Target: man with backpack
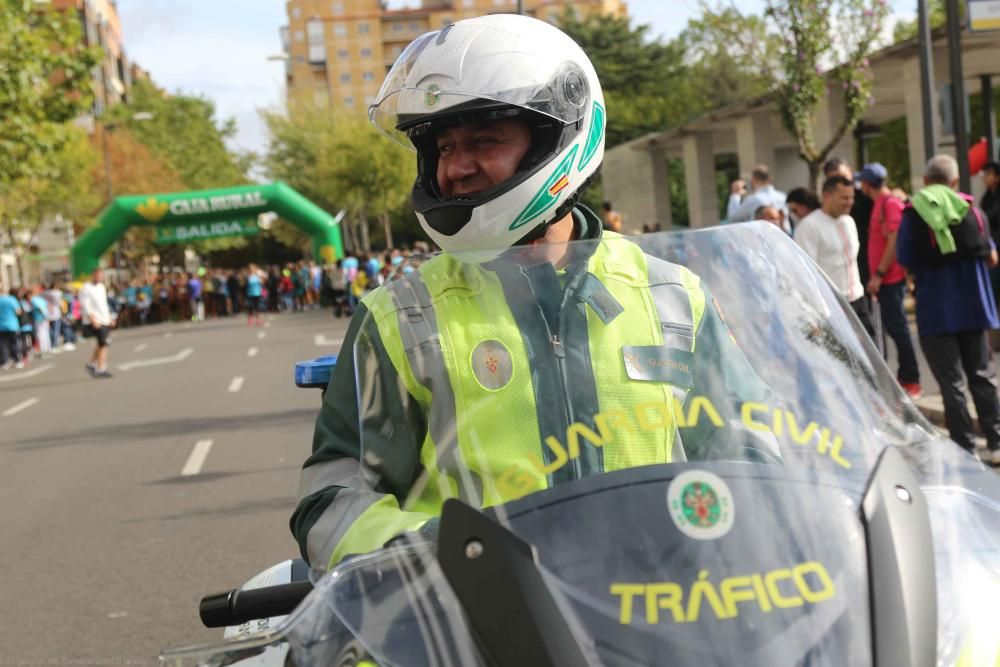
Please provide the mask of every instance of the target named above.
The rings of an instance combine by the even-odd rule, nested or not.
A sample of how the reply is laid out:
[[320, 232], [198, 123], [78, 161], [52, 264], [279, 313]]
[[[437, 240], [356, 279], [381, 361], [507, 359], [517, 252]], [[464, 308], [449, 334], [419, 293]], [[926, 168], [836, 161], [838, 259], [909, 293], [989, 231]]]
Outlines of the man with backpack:
[[[877, 162], [864, 166], [857, 176], [862, 192], [873, 204], [868, 226], [867, 257], [870, 277], [866, 286], [866, 293], [877, 302], [885, 329], [897, 348], [898, 365], [897, 380], [909, 396], [916, 401], [922, 394], [917, 361], [904, 308], [904, 298], [906, 291], [906, 273], [896, 260], [896, 242], [905, 204], [892, 194], [888, 184], [888, 174], [886, 168]], [[885, 350], [884, 340], [878, 341]]]
[[922, 349], [942, 394], [946, 423], [951, 439], [971, 453], [974, 449], [974, 434], [965, 396], [966, 380], [972, 395], [981, 429], [989, 448], [983, 459], [1000, 466], [1000, 400], [997, 393], [996, 370], [986, 330], [1000, 327], [988, 269], [997, 265], [997, 251], [984, 214], [972, 204], [972, 197], [956, 192], [959, 176], [957, 161], [949, 155], [937, 155], [927, 163], [924, 177], [925, 187], [914, 195], [911, 207], [904, 210], [897, 241], [897, 258], [915, 277], [917, 326]]

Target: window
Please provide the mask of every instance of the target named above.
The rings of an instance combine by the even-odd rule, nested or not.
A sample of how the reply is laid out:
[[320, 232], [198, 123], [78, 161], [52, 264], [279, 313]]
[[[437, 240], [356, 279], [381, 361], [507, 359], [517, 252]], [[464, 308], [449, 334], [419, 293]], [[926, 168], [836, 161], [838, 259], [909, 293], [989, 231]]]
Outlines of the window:
[[346, 84], [350, 83], [351, 81], [351, 77], [350, 73], [346, 72], [342, 72], [340, 76], [340, 82]]
[[307, 28], [308, 40], [310, 44], [322, 43], [324, 40], [324, 33], [323, 24], [321, 21], [313, 19], [307, 22]]
[[349, 53], [347, 49], [339, 49], [338, 52], [338, 58], [342, 60], [344, 60], [348, 59], [349, 55]]
[[409, 29], [412, 31], [419, 31], [420, 29], [420, 23], [417, 21], [411, 21], [409, 24]]
[[354, 98], [351, 96], [347, 96], [343, 98], [343, 104], [346, 106], [353, 106], [354, 102]]
[[342, 15], [344, 12], [344, 6], [343, 2], [334, 2], [332, 6], [332, 11], [334, 15]]
[[347, 36], [347, 26], [343, 23], [335, 23], [334, 26], [334, 32], [335, 36], [342, 37]]
[[369, 31], [369, 24], [365, 22], [358, 24], [357, 29], [359, 34], [367, 34]]
[[371, 49], [366, 47], [361, 49], [360, 54], [362, 58], [371, 58], [372, 56], [372, 51]]
[[301, 9], [298, 7], [293, 7], [291, 11], [291, 14], [292, 18], [296, 19], [300, 17], [301, 15]]
[[397, 22], [392, 24], [392, 31], [395, 32], [401, 32], [404, 30], [404, 26], [401, 22]]
[[305, 37], [305, 33], [301, 30], [297, 30], [294, 34], [294, 41], [299, 42], [300, 42], [304, 41]]
[[364, 81], [372, 81], [374, 80], [374, 76], [373, 72], [369, 71], [364, 71], [362, 77]]
[[326, 49], [324, 44], [320, 43], [321, 44], [309, 44], [309, 61], [312, 63], [326, 63]]

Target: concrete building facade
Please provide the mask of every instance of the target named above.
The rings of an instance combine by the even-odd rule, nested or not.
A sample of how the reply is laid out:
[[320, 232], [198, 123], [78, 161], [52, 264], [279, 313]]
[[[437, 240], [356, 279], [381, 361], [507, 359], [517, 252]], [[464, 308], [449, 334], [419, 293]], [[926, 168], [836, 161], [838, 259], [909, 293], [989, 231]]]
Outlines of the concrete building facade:
[[[385, 75], [408, 44], [420, 34], [443, 27], [460, 19], [494, 13], [511, 13], [516, 11], [516, 0], [423, 0], [420, 7], [390, 10], [379, 0], [287, 0], [288, 25], [280, 29], [287, 60], [286, 77], [288, 103], [291, 108], [298, 104], [361, 112], [374, 102]], [[626, 4], [618, 0], [524, 0], [524, 14], [555, 22], [567, 8], [582, 17], [594, 14], [626, 16]]]
[[[768, 164], [776, 187], [786, 191], [799, 186], [810, 186], [807, 164], [799, 157], [795, 139], [784, 129], [773, 101], [767, 97], [718, 109], [680, 126], [640, 137], [607, 151], [603, 171], [604, 196], [623, 214], [626, 232], [639, 232], [644, 225], [658, 225], [665, 230], [673, 225], [667, 159], [682, 160], [690, 227], [704, 227], [720, 223], [720, 203], [716, 182], [716, 162], [719, 157], [736, 155], [740, 175], [747, 179], [755, 163]], [[874, 78], [874, 104], [868, 109], [861, 126], [871, 128], [905, 117], [911, 193], [920, 187], [925, 160], [918, 46], [915, 39], [888, 46], [870, 57]], [[984, 75], [996, 86], [1000, 81], [1000, 31], [963, 33], [962, 40], [965, 85], [968, 96], [978, 93]], [[937, 152], [954, 152], [954, 136], [945, 131], [941, 119], [948, 115], [948, 100], [941, 97], [949, 78], [947, 41], [943, 32], [935, 32], [933, 43], [933, 124]], [[825, 145], [843, 118], [843, 100], [836, 87], [831, 86], [816, 118], [815, 129], [818, 145]], [[868, 159], [864, 133], [846, 133], [830, 153], [856, 165]], [[978, 198], [982, 186], [978, 179], [973, 179], [973, 194]]]

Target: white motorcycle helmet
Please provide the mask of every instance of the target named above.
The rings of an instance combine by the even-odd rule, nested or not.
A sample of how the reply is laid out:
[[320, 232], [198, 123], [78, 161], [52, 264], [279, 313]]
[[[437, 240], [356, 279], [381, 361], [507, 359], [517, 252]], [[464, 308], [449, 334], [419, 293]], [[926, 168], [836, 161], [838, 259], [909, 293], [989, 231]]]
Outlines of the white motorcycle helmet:
[[[471, 251], [483, 257], [542, 236], [547, 226], [563, 218], [574, 206], [582, 189], [597, 172], [604, 158], [605, 114], [603, 94], [594, 68], [582, 49], [563, 32], [542, 21], [518, 15], [494, 15], [463, 20], [415, 39], [397, 59], [368, 115], [374, 124], [402, 144], [417, 149], [418, 173], [410, 199], [423, 229], [438, 246], [450, 252]], [[444, 128], [492, 119], [518, 118], [529, 126], [533, 143], [512, 177], [480, 193], [443, 197], [437, 183], [437, 133]]]

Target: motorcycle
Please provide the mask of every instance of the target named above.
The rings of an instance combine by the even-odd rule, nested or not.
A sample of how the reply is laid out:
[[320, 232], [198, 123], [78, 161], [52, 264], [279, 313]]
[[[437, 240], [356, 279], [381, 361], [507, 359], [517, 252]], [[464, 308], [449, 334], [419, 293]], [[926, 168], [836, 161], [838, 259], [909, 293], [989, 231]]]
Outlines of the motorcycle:
[[[385, 419], [394, 407], [428, 400], [431, 386], [437, 411], [414, 437], [420, 453], [402, 510], [428, 513], [433, 530], [407, 533], [368, 553], [347, 553], [326, 572], [289, 561], [236, 591], [204, 600], [202, 617], [211, 625], [229, 625], [226, 642], [165, 652], [168, 665], [589, 665], [995, 665], [1000, 657], [1000, 478], [932, 427], [907, 398], [844, 299], [787, 235], [763, 222], [701, 230], [513, 249], [492, 260], [443, 256], [422, 267], [426, 275], [461, 276], [462, 293], [405, 302], [412, 285], [402, 281], [395, 298], [405, 350], [386, 350], [367, 321], [349, 354], [355, 368], [361, 439], [359, 474], [373, 493], [393, 486], [384, 462], [387, 443], [406, 442], [404, 422]], [[656, 290], [690, 305], [690, 322], [629, 320], [626, 307]], [[325, 386], [331, 359], [300, 368], [300, 385]], [[442, 362], [458, 335], [474, 348], [470, 359]], [[550, 339], [529, 329], [554, 311], [562, 315]], [[586, 372], [604, 379], [600, 397], [579, 378]], [[436, 327], [453, 327], [444, 339], [426, 325], [437, 312]], [[540, 405], [536, 413], [507, 410], [524, 403]], [[516, 320], [518, 338], [497, 324]], [[463, 416], [440, 411], [461, 401]]]

